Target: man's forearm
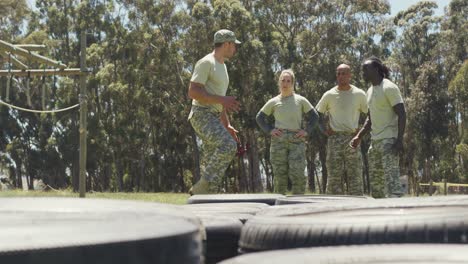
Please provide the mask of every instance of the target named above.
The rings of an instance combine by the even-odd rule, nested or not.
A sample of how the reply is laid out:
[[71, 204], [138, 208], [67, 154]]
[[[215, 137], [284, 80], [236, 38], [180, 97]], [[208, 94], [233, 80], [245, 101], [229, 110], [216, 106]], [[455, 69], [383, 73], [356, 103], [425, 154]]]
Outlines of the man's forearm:
[[370, 115], [368, 115], [365, 121], [363, 126], [359, 131], [356, 136], [360, 139], [365, 135], [371, 130], [371, 124]]
[[405, 131], [406, 123], [406, 113], [404, 113], [398, 116], [398, 140], [403, 140], [404, 135]]
[[209, 94], [204, 88], [202, 84], [190, 82], [188, 93], [189, 98], [194, 99], [204, 104], [219, 104], [220, 102], [220, 96], [216, 95]]
[[404, 134], [406, 125], [406, 111], [404, 106], [403, 103], [401, 103], [394, 106], [393, 107], [394, 111], [398, 117], [398, 140], [402, 141], [403, 139]]
[[224, 108], [220, 115], [220, 119], [222, 124], [223, 124], [223, 126], [227, 128], [228, 127], [230, 126], [230, 123], [228, 115], [225, 109]]

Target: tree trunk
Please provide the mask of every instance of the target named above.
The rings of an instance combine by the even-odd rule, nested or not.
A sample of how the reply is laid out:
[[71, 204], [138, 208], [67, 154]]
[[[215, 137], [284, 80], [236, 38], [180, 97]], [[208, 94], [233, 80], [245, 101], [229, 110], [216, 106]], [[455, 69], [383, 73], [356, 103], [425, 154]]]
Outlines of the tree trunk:
[[245, 172], [245, 168], [243, 158], [236, 158], [237, 160], [237, 164], [238, 170], [237, 168], [237, 173], [238, 181], [237, 179], [238, 184], [237, 188], [239, 192], [249, 192], [249, 186], [247, 177]]
[[362, 173], [363, 181], [364, 193], [369, 194], [370, 194], [370, 179], [369, 170], [368, 155], [368, 151], [370, 143], [369, 141], [365, 140], [361, 141], [361, 149], [362, 161], [363, 171], [362, 169], [363, 175]]
[[197, 141], [197, 137], [195, 132], [192, 127], [190, 130], [191, 140], [192, 140], [193, 152], [193, 162], [194, 166], [192, 171], [193, 179], [193, 183], [197, 182], [200, 178], [200, 151], [198, 147]]
[[431, 171], [431, 164], [430, 160], [426, 159], [425, 162], [423, 170], [423, 178], [425, 182], [427, 182], [433, 180], [432, 178]]
[[71, 171], [72, 177], [72, 183], [74, 193], [79, 191], [79, 156], [77, 152], [76, 151], [76, 155], [74, 155], [75, 157], [73, 158]]
[[110, 163], [105, 165], [104, 166], [102, 174], [102, 185], [103, 191], [108, 191], [110, 186], [110, 180], [112, 173], [112, 167]]
[[322, 169], [322, 192], [320, 193], [325, 193], [327, 184], [328, 174], [326, 164], [326, 144], [319, 144], [319, 158], [321, 163]]
[[123, 166], [120, 159], [115, 159], [115, 152], [114, 154], [114, 162], [116, 167], [116, 171], [115, 178], [116, 176], [117, 190], [118, 192], [122, 192], [123, 188], [123, 172], [124, 174]]
[[[69, 61], [68, 61], [71, 57], [70, 44], [70, 34], [69, 30], [67, 30], [65, 36], [65, 46], [67, 57], [67, 64], [71, 62]], [[64, 6], [65, 28], [69, 29], [68, 22], [68, 9], [67, 0], [64, 0], [63, 3]]]
[[264, 189], [260, 171], [260, 164], [258, 155], [258, 151], [256, 138], [254, 129], [246, 129], [247, 133], [247, 144], [244, 146], [248, 149], [247, 153], [249, 169], [250, 174], [252, 178], [252, 192], [263, 192]]
[[307, 155], [307, 163], [308, 183], [308, 190], [311, 192], [315, 192], [316, 189], [315, 184], [315, 173], [316, 171], [315, 158], [317, 154], [317, 153], [316, 149], [310, 146], [310, 143], [308, 149], [309, 155]]
[[11, 168], [9, 171], [11, 176], [13, 173], [17, 175], [15, 175], [16, 181], [14, 182], [14, 186], [17, 188], [22, 189], [23, 187], [23, 185], [21, 171], [17, 169], [13, 170]]
[[266, 179], [267, 185], [267, 190], [271, 192], [273, 192], [274, 188], [273, 184], [274, 186], [273, 176], [274, 178], [272, 166], [270, 160], [270, 151], [271, 139], [272, 138], [268, 137], [266, 138], [265, 139], [265, 153], [264, 157], [265, 165], [264, 167], [267, 180]]
[[[22, 188], [23, 181], [22, 183], [22, 173], [21, 169], [22, 165], [21, 161], [18, 161], [18, 159], [15, 159], [16, 165], [15, 172], [17, 176], [19, 182], [20, 182]], [[29, 177], [25, 176], [26, 178], [26, 183], [29, 188], [28, 178]]]
[[146, 191], [145, 182], [145, 176], [146, 164], [145, 155], [145, 151], [142, 151], [139, 164], [140, 169], [139, 172], [139, 178], [137, 184], [137, 191], [140, 191], [142, 188], [145, 192]]

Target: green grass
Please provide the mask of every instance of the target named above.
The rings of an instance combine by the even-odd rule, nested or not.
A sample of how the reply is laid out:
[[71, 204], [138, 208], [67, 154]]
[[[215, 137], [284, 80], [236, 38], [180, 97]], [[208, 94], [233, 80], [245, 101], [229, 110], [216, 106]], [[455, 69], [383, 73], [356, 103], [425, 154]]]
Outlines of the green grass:
[[[95, 198], [114, 199], [137, 200], [152, 202], [166, 203], [171, 204], [186, 204], [189, 194], [181, 193], [121, 193], [99, 192], [93, 192], [89, 193], [86, 193], [86, 198]], [[0, 197], [74, 197], [78, 198], [80, 194], [66, 190], [53, 191], [32, 191], [12, 190], [7, 191], [0, 191]]]

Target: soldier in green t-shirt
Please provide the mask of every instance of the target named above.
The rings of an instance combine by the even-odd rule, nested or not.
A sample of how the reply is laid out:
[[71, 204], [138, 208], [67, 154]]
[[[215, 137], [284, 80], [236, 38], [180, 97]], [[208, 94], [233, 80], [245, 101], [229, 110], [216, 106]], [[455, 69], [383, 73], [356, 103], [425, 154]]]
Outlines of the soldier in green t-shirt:
[[192, 194], [204, 194], [216, 192], [215, 182], [219, 181], [223, 176], [227, 168], [235, 155], [238, 141], [237, 130], [231, 126], [228, 116], [228, 112], [238, 112], [240, 105], [239, 101], [233, 96], [226, 96], [226, 92], [229, 84], [229, 79], [225, 61], [233, 57], [237, 49], [237, 45], [242, 43], [236, 39], [235, 35], [232, 31], [225, 29], [217, 31], [214, 35], [214, 51], [198, 61], [195, 66], [192, 76], [188, 91], [189, 98], [193, 99], [191, 111], [188, 118], [198, 137], [202, 142], [202, 156], [200, 164], [201, 178], [192, 188], [189, 192]]
[[[306, 165], [305, 154], [305, 142], [307, 135], [311, 133], [318, 120], [318, 115], [316, 111], [309, 101], [304, 97], [294, 92], [294, 88], [295, 78], [292, 70], [283, 70], [279, 78], [279, 82], [280, 94], [271, 99], [261, 108], [256, 117], [256, 121], [262, 130], [272, 136], [270, 151], [270, 157], [273, 168], [274, 180], [274, 192], [285, 194], [288, 186], [288, 178], [292, 181], [292, 194], [303, 194], [305, 190], [306, 179], [304, 174]], [[274, 116], [275, 122], [274, 126], [268, 123], [267, 118], [270, 114]], [[308, 122], [305, 129], [303, 125], [303, 115]]]
[[[356, 133], [359, 126], [359, 119], [361, 114], [367, 114], [368, 110], [366, 95], [364, 91], [350, 84], [352, 75], [350, 66], [345, 64], [340, 64], [336, 70], [337, 85], [326, 92], [325, 92], [316, 107], [321, 118], [319, 120], [321, 131], [328, 137], [327, 144], [327, 157], [326, 164], [328, 171], [328, 180], [326, 190], [327, 194], [340, 194], [363, 195], [362, 172], [362, 163], [361, 152], [358, 148], [350, 148], [349, 143]], [[323, 117], [327, 113], [329, 117], [329, 124], [325, 124]]]
[[398, 197], [402, 195], [402, 189], [399, 177], [399, 159], [398, 154], [403, 151], [403, 139], [406, 123], [406, 113], [401, 94], [398, 86], [389, 80], [389, 70], [377, 57], [371, 57], [365, 61], [362, 67], [363, 71], [363, 78], [372, 85], [367, 92], [367, 100], [369, 108], [368, 116], [363, 127], [353, 139], [350, 143], [352, 147], [357, 147], [363, 135], [371, 130], [371, 145], [368, 152], [370, 184], [372, 196], [376, 198], [393, 197]]

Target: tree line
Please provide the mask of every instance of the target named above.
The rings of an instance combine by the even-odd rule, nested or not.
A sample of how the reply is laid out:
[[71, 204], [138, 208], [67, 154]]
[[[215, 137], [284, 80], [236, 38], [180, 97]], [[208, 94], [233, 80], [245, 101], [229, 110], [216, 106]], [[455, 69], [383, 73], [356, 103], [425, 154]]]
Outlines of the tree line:
[[[363, 83], [360, 66], [364, 59], [372, 55], [379, 57], [390, 67], [392, 80], [401, 88], [407, 110], [406, 150], [400, 161], [401, 174], [407, 175], [413, 188], [419, 182], [446, 180], [463, 183], [468, 182], [468, 61], [468, 3], [463, 0], [451, 0], [442, 16], [435, 16], [436, 2], [422, 1], [392, 17], [388, 0], [315, 0], [309, 1], [237, 0], [196, 1], [192, 0], [162, 1], [138, 0], [36, 0], [34, 8], [28, 7], [26, 0], [5, 0], [0, 3], [0, 39], [17, 44], [46, 44], [49, 50], [43, 54], [73, 67], [79, 67], [79, 36], [84, 29], [87, 37], [87, 66], [93, 70], [87, 81], [88, 132], [87, 189], [97, 191], [186, 191], [199, 176], [199, 143], [187, 119], [191, 103], [187, 95], [187, 88], [195, 62], [213, 49], [213, 33], [222, 28], [232, 29], [243, 43], [236, 56], [227, 65], [230, 76], [229, 95], [234, 95], [242, 102], [241, 111], [231, 115], [233, 125], [240, 130], [241, 141], [246, 147], [230, 165], [223, 183], [228, 192], [252, 192], [271, 191], [273, 178], [269, 155], [270, 138], [259, 130], [254, 120], [260, 106], [278, 92], [277, 75], [281, 69], [291, 68], [296, 72], [296, 91], [315, 105], [323, 93], [335, 85], [335, 68], [342, 63], [350, 64], [353, 72], [353, 84], [366, 91], [369, 84]], [[25, 176], [31, 186], [33, 179], [41, 179], [54, 188], [78, 188], [79, 114], [77, 110], [49, 115], [26, 113], [1, 106], [0, 111], [0, 142], [1, 166], [16, 186], [21, 187], [21, 177]], [[46, 109], [58, 109], [78, 103], [79, 79], [58, 77], [36, 78], [13, 78], [11, 82], [2, 76], [0, 83], [0, 94], [4, 100], [9, 92], [9, 103], [28, 108], [42, 109], [41, 100], [46, 97]], [[317, 192], [326, 187], [326, 138], [317, 131], [309, 139], [307, 154], [308, 189]], [[368, 137], [361, 145], [364, 159], [364, 177], [367, 189], [368, 178], [366, 154], [369, 143]], [[10, 65], [5, 55], [0, 65], [7, 70]], [[40, 93], [44, 85], [47, 93]], [[45, 67], [32, 63], [35, 68]]]

